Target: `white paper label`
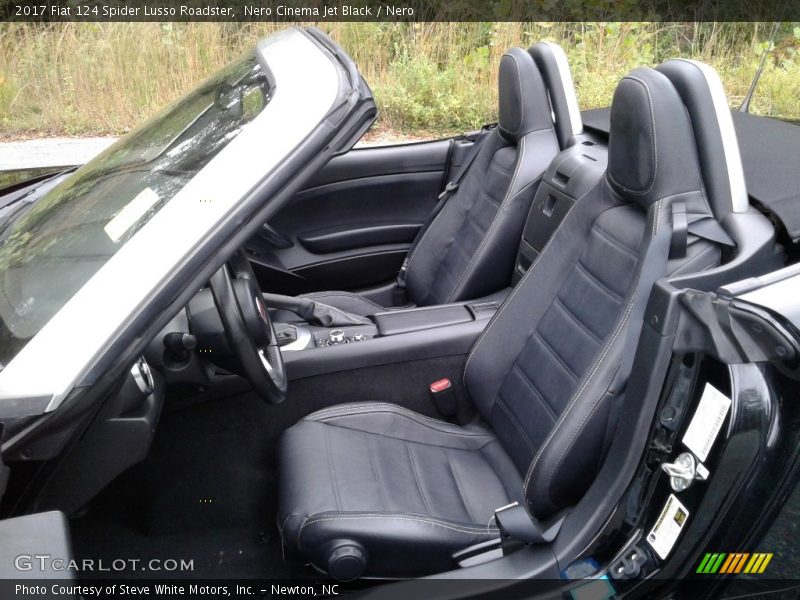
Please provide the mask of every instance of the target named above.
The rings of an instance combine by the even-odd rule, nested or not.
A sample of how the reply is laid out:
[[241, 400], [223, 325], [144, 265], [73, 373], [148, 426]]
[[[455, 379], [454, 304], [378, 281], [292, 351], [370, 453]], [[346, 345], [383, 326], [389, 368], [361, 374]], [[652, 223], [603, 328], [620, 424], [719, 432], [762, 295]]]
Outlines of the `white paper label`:
[[648, 542], [662, 559], [666, 559], [671, 551], [679, 536], [681, 531], [687, 520], [689, 515], [688, 511], [675, 496], [671, 494], [668, 499], [655, 525], [647, 537]]
[[686, 431], [682, 440], [683, 444], [693, 452], [700, 461], [705, 461], [716, 439], [731, 405], [731, 400], [712, 385], [707, 383], [704, 390], [699, 404], [690, 424]]

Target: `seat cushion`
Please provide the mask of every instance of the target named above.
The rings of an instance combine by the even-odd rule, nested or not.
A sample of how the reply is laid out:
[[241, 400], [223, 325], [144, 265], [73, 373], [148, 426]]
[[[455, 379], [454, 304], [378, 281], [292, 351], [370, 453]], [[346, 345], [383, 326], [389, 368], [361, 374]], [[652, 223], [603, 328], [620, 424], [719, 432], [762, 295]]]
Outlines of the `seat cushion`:
[[492, 432], [478, 425], [460, 426], [433, 419], [389, 403], [351, 403], [316, 411], [285, 432], [280, 445], [280, 496], [278, 517], [283, 539], [289, 548], [308, 557], [316, 567], [328, 571], [327, 554], [334, 540], [352, 540], [364, 546], [368, 558], [365, 576], [390, 577], [418, 576], [453, 568], [452, 553], [499, 535], [492, 521], [495, 509], [522, 498], [522, 483], [520, 475]]

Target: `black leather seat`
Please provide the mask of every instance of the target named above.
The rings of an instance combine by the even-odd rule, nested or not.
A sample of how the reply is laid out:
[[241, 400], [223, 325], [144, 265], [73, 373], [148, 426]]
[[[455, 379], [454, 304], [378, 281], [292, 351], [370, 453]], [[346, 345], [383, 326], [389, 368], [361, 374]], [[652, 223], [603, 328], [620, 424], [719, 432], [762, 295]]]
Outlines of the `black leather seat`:
[[612, 104], [608, 169], [595, 187], [576, 202], [542, 252], [473, 346], [465, 367], [464, 383], [482, 423], [462, 427], [431, 419], [390, 404], [364, 403], [336, 406], [314, 413], [287, 430], [281, 441], [279, 523], [285, 545], [336, 578], [417, 576], [455, 568], [452, 553], [499, 535], [492, 520], [494, 510], [512, 501], [522, 501], [536, 519], [545, 520], [578, 501], [591, 483], [601, 463], [612, 403], [625, 389], [624, 349], [630, 345], [629, 330], [641, 328], [641, 307], [652, 286], [645, 284], [654, 269], [661, 275], [699, 271], [719, 264], [718, 245], [689, 234], [685, 257], [670, 259], [655, 250], [671, 230], [671, 204], [682, 201], [688, 214], [709, 215], [694, 137], [685, 107], [669, 79], [654, 70], [641, 67], [621, 80]]
[[[476, 158], [458, 187], [421, 237], [408, 259], [406, 282], [408, 305], [425, 306], [478, 298], [508, 287], [524, 222], [540, 178], [559, 150], [545, 84], [531, 56], [521, 48], [512, 48], [501, 58], [499, 73], [499, 125], [485, 140]], [[302, 296], [354, 314], [366, 316], [387, 308], [359, 294], [331, 290]]]

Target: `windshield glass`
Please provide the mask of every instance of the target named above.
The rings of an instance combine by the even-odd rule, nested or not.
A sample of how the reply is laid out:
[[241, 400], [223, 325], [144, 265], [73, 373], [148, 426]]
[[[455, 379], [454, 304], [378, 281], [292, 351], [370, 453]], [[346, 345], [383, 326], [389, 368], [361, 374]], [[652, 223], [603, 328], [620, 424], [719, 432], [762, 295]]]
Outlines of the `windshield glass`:
[[272, 91], [266, 75], [254, 54], [225, 68], [188, 95], [119, 141], [29, 206], [20, 206], [10, 222], [0, 223], [0, 367], [10, 361], [25, 345], [120, 248], [165, 205], [267, 105]]

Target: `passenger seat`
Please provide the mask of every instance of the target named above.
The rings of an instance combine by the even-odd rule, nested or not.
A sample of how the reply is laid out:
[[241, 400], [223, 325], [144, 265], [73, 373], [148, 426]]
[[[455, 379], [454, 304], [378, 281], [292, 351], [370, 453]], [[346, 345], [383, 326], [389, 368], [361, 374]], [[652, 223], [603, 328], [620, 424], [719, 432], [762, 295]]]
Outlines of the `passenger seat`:
[[[407, 305], [426, 306], [479, 298], [503, 290], [509, 286], [522, 229], [541, 177], [560, 149], [553, 121], [548, 93], [541, 74], [530, 53], [514, 47], [501, 57], [499, 73], [499, 124], [482, 142], [479, 150], [460, 183], [413, 247], [406, 261], [405, 286]], [[362, 295], [342, 291], [311, 293], [301, 296], [364, 317], [388, 308]]]

